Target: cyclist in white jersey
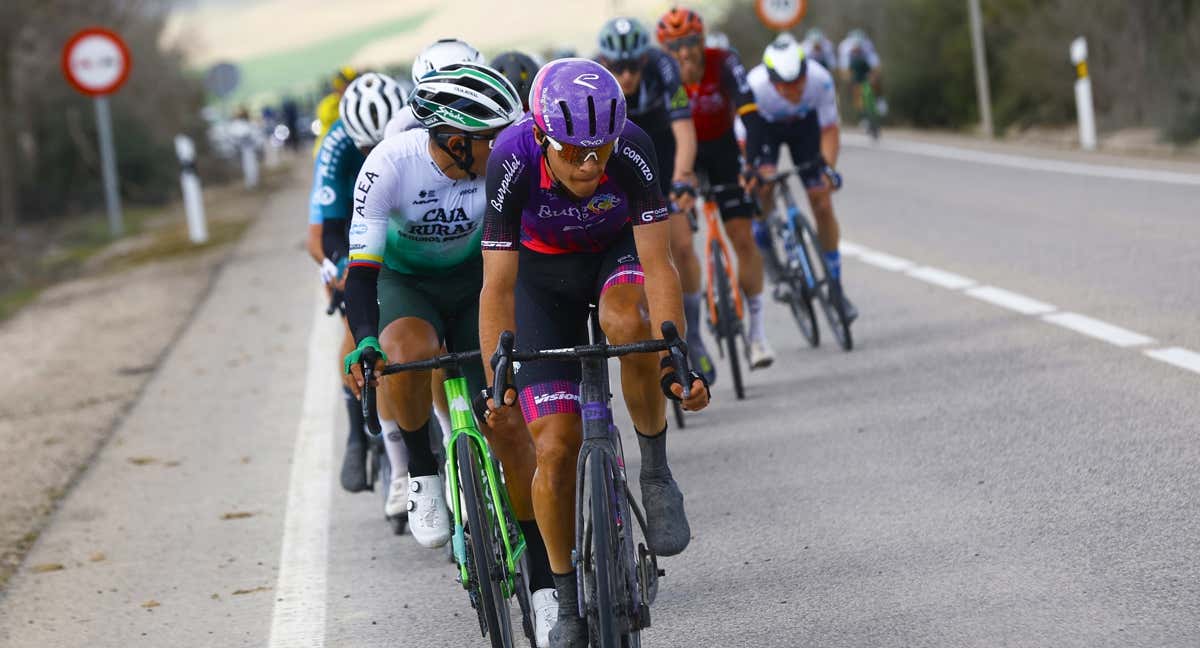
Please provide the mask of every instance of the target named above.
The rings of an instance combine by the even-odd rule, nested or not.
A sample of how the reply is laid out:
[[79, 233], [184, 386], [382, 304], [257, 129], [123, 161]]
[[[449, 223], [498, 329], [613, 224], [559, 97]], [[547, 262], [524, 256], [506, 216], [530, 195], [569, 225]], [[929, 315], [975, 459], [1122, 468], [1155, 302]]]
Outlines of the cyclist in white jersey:
[[814, 60], [830, 71], [837, 69], [838, 57], [837, 51], [834, 45], [819, 28], [814, 27], [807, 32], [804, 40], [800, 43], [806, 55], [809, 60]]
[[[357, 361], [364, 349], [373, 348], [395, 363], [433, 358], [444, 347], [453, 353], [478, 348], [478, 310], [482, 276], [481, 237], [486, 204], [483, 174], [495, 135], [521, 115], [521, 102], [510, 82], [493, 68], [471, 64], [450, 64], [420, 77], [409, 107], [421, 126], [384, 140], [365, 160], [355, 187], [355, 207], [350, 236], [350, 269], [346, 284], [347, 317], [358, 347], [345, 359], [359, 389], [363, 385]], [[381, 401], [387, 401], [398, 419], [384, 432], [389, 456], [408, 448], [408, 491], [390, 490], [388, 505], [407, 508], [412, 536], [425, 547], [443, 546], [451, 536], [443, 489], [429, 439], [430, 372], [405, 372], [380, 380]], [[540, 646], [544, 644], [558, 612], [546, 550], [535, 522], [530, 490], [536, 459], [531, 437], [519, 413], [506, 411], [492, 418], [492, 428], [481, 425], [502, 465], [514, 513], [525, 536], [530, 564], [530, 585]], [[473, 394], [484, 389], [482, 362], [461, 367]], [[392, 484], [404, 484], [399, 475]]]
[[[763, 55], [763, 63], [751, 70], [748, 79], [759, 113], [767, 123], [766, 127], [749, 134], [746, 149], [747, 159], [760, 177], [774, 176], [781, 145], [787, 144], [796, 171], [806, 190], [817, 226], [820, 242], [832, 281], [831, 294], [843, 299], [839, 246], [839, 225], [834, 213], [831, 194], [840, 183], [840, 177], [834, 169], [840, 152], [840, 130], [833, 76], [820, 64], [807, 59], [802, 48], [789, 34], [783, 34], [767, 47]], [[759, 203], [767, 208], [775, 203], [771, 186], [759, 188]], [[849, 300], [845, 300], [847, 318], [853, 320], [858, 314]]]

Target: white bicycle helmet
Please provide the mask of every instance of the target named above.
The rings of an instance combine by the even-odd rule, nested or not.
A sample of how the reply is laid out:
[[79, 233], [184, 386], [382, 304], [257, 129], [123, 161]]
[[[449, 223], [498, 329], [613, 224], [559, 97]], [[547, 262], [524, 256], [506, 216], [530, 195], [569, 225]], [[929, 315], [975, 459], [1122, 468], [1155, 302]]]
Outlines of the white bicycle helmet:
[[411, 97], [413, 115], [428, 129], [445, 125], [461, 131], [473, 132], [484, 131], [506, 126], [520, 118], [523, 110], [520, 98], [512, 83], [501, 73], [486, 65], [467, 63], [454, 63], [428, 73], [419, 82]]
[[414, 84], [419, 84], [421, 77], [428, 73], [454, 63], [466, 63], [485, 64], [486, 62], [482, 54], [474, 47], [462, 40], [455, 38], [444, 38], [432, 43], [419, 53], [413, 62], [411, 72]]
[[779, 36], [763, 51], [763, 63], [772, 81], [788, 83], [795, 81], [806, 74], [807, 63], [803, 49], [791, 34], [784, 33]]
[[344, 127], [358, 147], [373, 147], [383, 140], [388, 121], [402, 110], [405, 104], [405, 97], [401, 88], [391, 77], [369, 71], [359, 76], [348, 86], [339, 103], [340, 116]]

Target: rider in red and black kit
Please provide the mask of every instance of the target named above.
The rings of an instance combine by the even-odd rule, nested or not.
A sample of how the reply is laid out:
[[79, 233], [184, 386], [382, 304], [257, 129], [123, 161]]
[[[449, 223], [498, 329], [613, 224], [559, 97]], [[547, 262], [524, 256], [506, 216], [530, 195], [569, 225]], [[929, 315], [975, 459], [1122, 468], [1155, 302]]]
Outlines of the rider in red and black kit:
[[722, 185], [727, 187], [715, 195], [724, 225], [737, 257], [739, 282], [749, 308], [749, 343], [751, 368], [767, 367], [774, 361], [774, 353], [765, 335], [763, 305], [763, 259], [754, 239], [751, 221], [757, 209], [739, 184], [742, 162], [733, 127], [735, 115], [739, 117], [750, 133], [766, 127], [757, 110], [744, 68], [736, 52], [726, 49], [704, 48], [704, 24], [696, 12], [676, 7], [662, 16], [657, 25], [658, 40], [678, 61], [682, 78], [690, 99], [698, 143], [696, 170], [706, 175], [710, 186]]

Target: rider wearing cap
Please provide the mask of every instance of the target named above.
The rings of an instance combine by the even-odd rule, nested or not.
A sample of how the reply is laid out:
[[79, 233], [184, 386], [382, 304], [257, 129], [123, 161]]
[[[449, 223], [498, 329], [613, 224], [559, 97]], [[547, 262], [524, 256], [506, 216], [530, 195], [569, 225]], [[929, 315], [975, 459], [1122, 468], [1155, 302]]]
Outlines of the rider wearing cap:
[[[691, 101], [693, 119], [698, 139], [697, 170], [706, 174], [710, 185], [727, 187], [715, 195], [725, 229], [737, 257], [738, 283], [746, 298], [749, 313], [748, 342], [751, 368], [765, 368], [774, 361], [774, 353], [766, 337], [763, 294], [764, 276], [763, 257], [754, 240], [751, 221], [755, 214], [755, 207], [738, 182], [742, 169], [740, 152], [734, 130], [734, 116], [740, 117], [748, 131], [759, 129], [762, 124], [739, 57], [734, 51], [705, 47], [703, 22], [696, 12], [677, 7], [663, 15], [658, 22], [657, 39], [679, 62], [681, 74]], [[699, 300], [698, 293], [687, 298]]]
[[[390, 117], [404, 109], [404, 98], [398, 85], [388, 76], [369, 72], [353, 80], [341, 95], [339, 112], [343, 117], [334, 120], [325, 136], [318, 141], [309, 206], [308, 251], [319, 267], [322, 280], [330, 291], [343, 290], [349, 245], [348, 238], [353, 206], [354, 183], [367, 153], [381, 141], [384, 126]], [[346, 381], [345, 392], [349, 423], [349, 434], [340, 477], [343, 488], [351, 493], [368, 489], [365, 464], [367, 449], [361, 408]], [[343, 356], [355, 347], [348, 329], [338, 358]], [[380, 410], [386, 416], [386, 407]]]
[[687, 215], [694, 207], [697, 179], [694, 172], [697, 143], [690, 102], [681, 80], [678, 65], [673, 58], [660, 49], [652, 47], [649, 32], [635, 18], [621, 17], [608, 21], [599, 33], [599, 61], [617, 78], [626, 100], [627, 117], [650, 136], [658, 162], [658, 177], [662, 193], [669, 197], [674, 211], [670, 217], [672, 256], [679, 274], [684, 297], [687, 342], [692, 363], [711, 383], [715, 378], [715, 367], [705, 347], [700, 324], [701, 299], [700, 265], [694, 249], [692, 229]]
[[[858, 315], [842, 291], [839, 249], [839, 225], [834, 213], [831, 194], [841, 180], [834, 168], [840, 152], [840, 131], [834, 84], [829, 71], [819, 63], [806, 57], [803, 49], [790, 34], [782, 34], [765, 49], [762, 63], [750, 71], [748, 78], [760, 113], [767, 125], [747, 138], [746, 156], [759, 177], [774, 176], [781, 146], [786, 144], [798, 176], [806, 190], [818, 228], [818, 234], [831, 280], [830, 299], [844, 299], [847, 320], [853, 320]], [[760, 188], [760, 205], [774, 205], [773, 185]]]
[[[484, 284], [480, 299], [480, 347], [494, 349], [502, 330], [515, 330], [517, 349], [568, 347], [587, 342], [589, 304], [598, 304], [599, 322], [610, 343], [621, 344], [653, 338], [664, 321], [679, 321], [683, 309], [678, 277], [671, 259], [667, 202], [660, 189], [654, 147], [644, 132], [626, 118], [625, 96], [617, 80], [600, 63], [570, 57], [547, 63], [534, 79], [530, 114], [500, 133], [487, 168], [487, 214], [483, 240]], [[514, 374], [516, 391], [501, 396], [503, 406], [519, 403], [537, 449], [537, 468], [533, 483], [533, 503], [546, 544], [559, 598], [558, 622], [550, 636], [555, 648], [587, 646], [587, 623], [578, 616], [575, 569], [571, 556], [574, 544], [576, 460], [582, 439], [579, 398], [580, 365], [575, 362], [524, 363]], [[650, 547], [661, 556], [678, 554], [691, 538], [681, 494], [667, 463], [664, 391], [677, 400], [683, 395], [679, 377], [653, 354], [636, 354], [620, 358], [622, 391], [635, 427], [642, 460], [640, 481]], [[683, 404], [689, 410], [707, 406], [709, 392], [701, 376], [691, 372], [691, 395]]]

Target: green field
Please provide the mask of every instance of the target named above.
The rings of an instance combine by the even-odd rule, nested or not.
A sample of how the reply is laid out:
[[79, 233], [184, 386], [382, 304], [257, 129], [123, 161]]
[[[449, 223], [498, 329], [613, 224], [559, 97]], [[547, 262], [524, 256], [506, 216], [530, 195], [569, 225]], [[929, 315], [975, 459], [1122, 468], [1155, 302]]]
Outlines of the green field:
[[[236, 103], [276, 98], [288, 92], [304, 93], [317, 91], [321, 83], [331, 77], [336, 68], [346, 64], [357, 51], [378, 39], [400, 35], [418, 28], [433, 14], [427, 11], [293, 49], [235, 62], [241, 70], [241, 84], [228, 101]], [[397, 52], [397, 60], [405, 59], [412, 54]]]

